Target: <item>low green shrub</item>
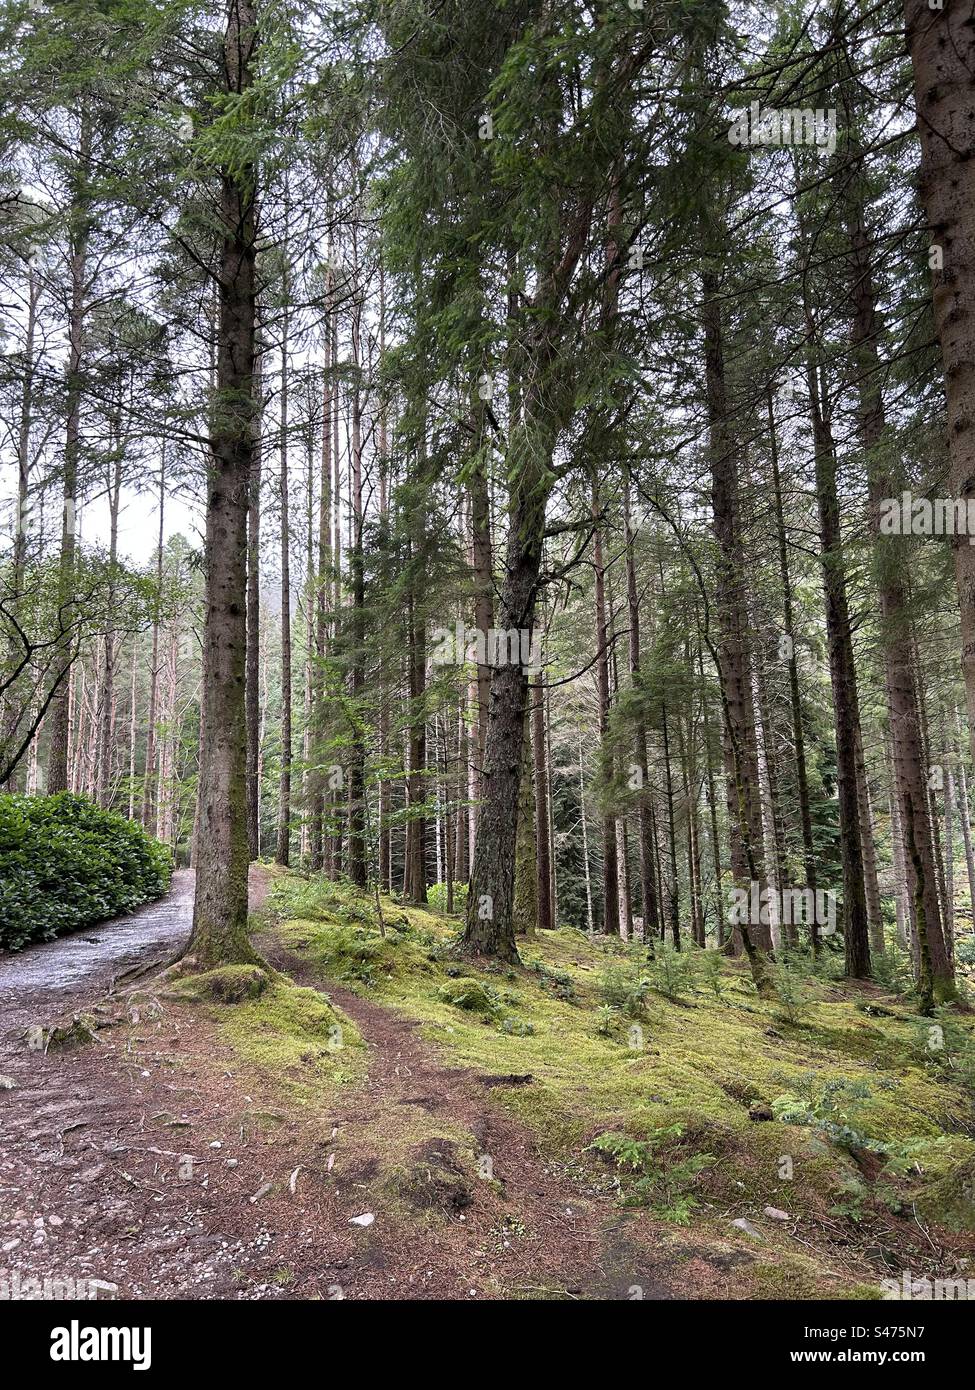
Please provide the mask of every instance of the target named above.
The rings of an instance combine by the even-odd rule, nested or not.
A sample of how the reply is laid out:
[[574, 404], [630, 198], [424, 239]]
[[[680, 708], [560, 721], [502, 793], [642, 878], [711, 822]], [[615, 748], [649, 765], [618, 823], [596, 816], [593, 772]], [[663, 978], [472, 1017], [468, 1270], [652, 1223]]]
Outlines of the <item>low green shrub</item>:
[[693, 951], [687, 950], [677, 950], [671, 943], [662, 941], [657, 944], [653, 961], [650, 967], [653, 977], [653, 984], [666, 998], [672, 1001], [678, 1000], [686, 993], [693, 989], [695, 982], [696, 962]]
[[600, 984], [600, 991], [603, 1003], [626, 1017], [633, 1018], [642, 1017], [651, 982], [630, 964], [606, 965]]
[[0, 795], [0, 949], [16, 951], [33, 942], [44, 941], [130, 911], [167, 891], [173, 864], [169, 849], [148, 836], [140, 826], [116, 813], [102, 810], [86, 798], [66, 792], [51, 796]]
[[710, 1153], [683, 1153], [679, 1148], [684, 1133], [680, 1124], [652, 1130], [646, 1141], [639, 1141], [626, 1134], [614, 1131], [602, 1133], [591, 1143], [590, 1148], [615, 1163], [620, 1172], [619, 1186], [620, 1200], [625, 1206], [647, 1206], [659, 1217], [679, 1225], [689, 1225], [693, 1211], [701, 1204], [690, 1191], [700, 1173], [717, 1161]]
[[[429, 886], [427, 892], [428, 905], [431, 910], [442, 914], [447, 912], [447, 884], [439, 882]], [[468, 892], [468, 886], [466, 882], [453, 882], [453, 913], [462, 915], [465, 911]]]

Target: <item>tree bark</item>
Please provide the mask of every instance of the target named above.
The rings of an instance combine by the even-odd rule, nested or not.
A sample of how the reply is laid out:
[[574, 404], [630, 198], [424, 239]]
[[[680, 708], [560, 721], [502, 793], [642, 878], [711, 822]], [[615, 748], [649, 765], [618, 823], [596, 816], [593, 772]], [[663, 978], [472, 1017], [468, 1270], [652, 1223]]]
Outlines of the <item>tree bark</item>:
[[[709, 426], [709, 450], [713, 527], [717, 548], [717, 576], [719, 643], [717, 651], [725, 741], [729, 820], [732, 828], [732, 871], [738, 887], [750, 893], [752, 882], [762, 885], [761, 841], [762, 833], [748, 647], [748, 624], [734, 445], [729, 424], [722, 327], [717, 280], [710, 272], [704, 274], [702, 312], [705, 346], [705, 384]], [[764, 956], [770, 945], [769, 931], [760, 924], [736, 924], [758, 993], [766, 996], [772, 991]]]
[[[877, 310], [870, 241], [865, 222], [862, 159], [854, 142], [852, 168], [844, 194], [850, 269], [851, 335], [857, 372], [859, 435], [866, 456], [871, 525], [874, 538], [874, 570], [880, 604], [885, 693], [889, 723], [899, 825], [904, 853], [904, 865], [923, 1006], [929, 1009], [935, 991], [948, 997], [954, 989], [944, 950], [934, 841], [928, 811], [921, 713], [912, 659], [912, 630], [901, 538], [880, 535], [880, 506], [883, 499], [895, 496], [896, 480], [891, 466], [878, 344], [882, 327]], [[845, 104], [848, 87], [844, 83], [840, 88]], [[852, 112], [845, 117], [852, 128]]]
[[545, 709], [545, 683], [544, 670], [540, 669], [536, 678], [531, 709], [532, 733], [531, 741], [534, 761], [534, 796], [536, 816], [536, 872], [537, 922], [539, 930], [550, 930], [554, 927], [552, 883], [550, 809], [548, 790], [548, 766]]
[[[280, 400], [280, 463], [279, 484], [280, 512], [281, 616], [281, 739], [277, 833], [275, 860], [279, 865], [288, 866], [290, 862], [293, 732], [292, 644], [290, 559], [289, 434], [289, 309], [286, 301], [282, 317]], [[285, 274], [284, 295], [286, 300], [289, 292], [287, 268]]]
[[515, 932], [519, 935], [533, 935], [538, 923], [538, 887], [535, 813], [535, 789], [533, 779], [532, 736], [532, 719], [526, 706], [524, 739], [516, 848], [513, 918]]
[[[653, 939], [658, 932], [660, 918], [649, 809], [650, 794], [648, 748], [644, 710], [641, 703], [637, 710], [634, 732], [634, 746], [639, 785], [637, 802], [639, 861], [641, 888], [641, 903], [645, 936]], [[623, 513], [625, 540], [627, 603], [629, 628], [628, 641], [628, 661], [632, 687], [637, 694], [642, 694], [640, 615], [638, 597], [635, 537], [631, 522], [630, 478], [626, 474], [623, 486]]]
[[[83, 372], [85, 319], [87, 312], [87, 276], [90, 233], [91, 199], [88, 185], [92, 158], [92, 132], [90, 118], [84, 111], [80, 118], [79, 146], [76, 165], [72, 173], [73, 188], [69, 234], [69, 258], [71, 293], [68, 321], [68, 358], [66, 376], [66, 428], [63, 473], [63, 505], [58, 598], [63, 614], [69, 612], [73, 597], [75, 562], [75, 511], [78, 493], [81, 444], [81, 414], [84, 391]], [[48, 711], [49, 744], [46, 792], [53, 794], [68, 789], [70, 726], [70, 669], [69, 676], [61, 683]], [[65, 656], [70, 668], [70, 651]]]
[[844, 557], [836, 483], [836, 454], [825, 408], [821, 372], [816, 360], [815, 331], [807, 308], [808, 357], [807, 375], [815, 458], [816, 489], [819, 513], [822, 570], [837, 755], [837, 785], [843, 874], [845, 973], [852, 978], [867, 978], [870, 972], [869, 940], [856, 762], [856, 742], [859, 735], [859, 706], [847, 596]]
[[[975, 500], [975, 211], [975, 103], [972, 99], [972, 75], [975, 70], [975, 35], [970, 6], [953, 2], [935, 10], [924, 0], [905, 0], [906, 40], [913, 67], [918, 133], [921, 152], [919, 187], [936, 255], [932, 257], [934, 319], [944, 366], [950, 489], [952, 497], [971, 507]], [[953, 545], [963, 644], [962, 659], [970, 737], [975, 750], [975, 550], [966, 535], [955, 535]]]
[[603, 552], [600, 497], [595, 479], [592, 486], [594, 596], [596, 616], [598, 724], [600, 737], [600, 771], [601, 793], [604, 803], [602, 818], [602, 928], [607, 935], [619, 935], [619, 907], [618, 856], [614, 815], [604, 806], [613, 794], [613, 757], [609, 745], [610, 684], [609, 627], [606, 608], [605, 572]]
[[[364, 519], [362, 465], [361, 381], [361, 304], [357, 295], [353, 310], [351, 337], [352, 357], [351, 444], [353, 541], [350, 560], [352, 579], [351, 664], [352, 727], [349, 770], [349, 875], [353, 883], [363, 888], [367, 885], [365, 782], [366, 775], [365, 714], [362, 705], [365, 682], [365, 597], [363, 539]], [[358, 274], [358, 255], [355, 251], [355, 269]], [[426, 901], [425, 882], [422, 897], [417, 901]]]
[[158, 528], [155, 578], [156, 582], [150, 656], [146, 751], [141, 812], [141, 823], [147, 831], [153, 825], [155, 817], [155, 786], [157, 751], [159, 668], [159, 645], [163, 576], [163, 545], [165, 510], [166, 464], [165, 447], [163, 447], [160, 464]]
[[[794, 752], [803, 850], [805, 886], [815, 896], [817, 885], [816, 857], [813, 840], [798, 667], [792, 585], [788, 556], [773, 396], [770, 386], [767, 393], [770, 450], [777, 537], [779, 567], [783, 598], [783, 632], [788, 669]], [[814, 951], [819, 948], [819, 929], [815, 919], [811, 926], [811, 941]]]
[[248, 832], [250, 860], [258, 860], [261, 850], [260, 817], [261, 788], [260, 767], [260, 561], [262, 458], [262, 413], [263, 409], [262, 354], [258, 345], [255, 352], [254, 385], [253, 449], [248, 487], [245, 696], [246, 733], [247, 737], [246, 762]]
[[[219, 321], [216, 394], [213, 402], [205, 548], [206, 612], [203, 640], [203, 712], [201, 724], [196, 887], [192, 933], [186, 949], [201, 969], [232, 963], [260, 962], [247, 937], [249, 849], [247, 815], [245, 698], [247, 521], [253, 457], [255, 315], [256, 169], [246, 159], [222, 170], [219, 211], [222, 234], [219, 270]], [[239, 97], [251, 87], [258, 36], [254, 0], [234, 0], [228, 7], [223, 55], [226, 93]]]

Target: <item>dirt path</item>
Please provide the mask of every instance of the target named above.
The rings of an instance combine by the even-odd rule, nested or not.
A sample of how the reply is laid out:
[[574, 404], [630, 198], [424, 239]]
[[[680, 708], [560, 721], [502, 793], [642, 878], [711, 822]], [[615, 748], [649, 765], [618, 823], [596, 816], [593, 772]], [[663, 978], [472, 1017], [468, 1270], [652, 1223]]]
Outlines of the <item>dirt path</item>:
[[[212, 1022], [191, 1006], [108, 993], [127, 969], [169, 957], [189, 931], [192, 879], [181, 874], [169, 898], [119, 923], [6, 960], [0, 974], [0, 1283], [18, 1281], [21, 1295], [50, 1281], [99, 1280], [134, 1298], [478, 1298], [559, 1295], [611, 1298], [676, 1296], [666, 1265], [618, 1214], [608, 1193], [591, 1189], [583, 1172], [544, 1162], [527, 1132], [491, 1098], [492, 1078], [448, 1067], [407, 1020], [329, 984], [328, 996], [354, 1020], [371, 1048], [366, 1082], [340, 1089], [327, 1113], [296, 1113], [237, 1074], [236, 1056], [220, 1042]], [[78, 1008], [94, 1008], [103, 1027], [97, 1044], [43, 1054], [25, 1047], [24, 1028]], [[471, 1181], [470, 1163], [460, 1163], [457, 1136], [471, 1136], [495, 1181]], [[405, 1171], [411, 1180], [392, 1194], [385, 1181]], [[251, 903], [259, 906], [267, 887], [258, 873]], [[368, 1227], [353, 1220], [371, 1214]]]
[[174, 954], [187, 938], [191, 921], [194, 876], [189, 870], [175, 872], [171, 891], [166, 897], [130, 915], [0, 959], [0, 1010], [4, 1032], [40, 1011], [69, 1008], [75, 996], [85, 999], [99, 992], [111, 991], [119, 977], [145, 963], [161, 961]]

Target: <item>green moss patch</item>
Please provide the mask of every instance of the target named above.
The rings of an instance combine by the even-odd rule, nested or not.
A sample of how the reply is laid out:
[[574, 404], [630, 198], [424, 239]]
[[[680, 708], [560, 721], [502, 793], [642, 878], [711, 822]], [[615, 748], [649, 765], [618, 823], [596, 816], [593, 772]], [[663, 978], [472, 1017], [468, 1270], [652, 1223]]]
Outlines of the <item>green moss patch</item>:
[[229, 1005], [238, 1004], [247, 999], [258, 999], [272, 983], [267, 971], [256, 965], [233, 965], [183, 977], [174, 983], [170, 992], [177, 996], [200, 1002], [207, 1001]]
[[[740, 962], [699, 959], [654, 966], [640, 949], [564, 929], [521, 942], [522, 968], [457, 961], [452, 949], [460, 923], [384, 899], [387, 936], [381, 938], [373, 907], [346, 887], [283, 879], [275, 887], [276, 931], [289, 948], [316, 969], [418, 1022], [423, 1036], [439, 1045], [443, 1063], [490, 1076], [531, 1075], [530, 1085], [489, 1087], [488, 1095], [531, 1130], [544, 1157], [594, 1172], [592, 1180], [628, 1201], [634, 1185], [586, 1150], [597, 1136], [611, 1131], [652, 1146], [669, 1133], [665, 1163], [642, 1173], [648, 1210], [663, 1220], [709, 1224], [715, 1211], [747, 1216], [765, 1227], [773, 1264], [794, 1241], [762, 1216], [765, 1205], [789, 1211], [791, 1219], [812, 1222], [807, 1239], [821, 1240], [823, 1228], [840, 1226], [853, 1244], [875, 1222], [913, 1221], [913, 1210], [952, 1229], [972, 1229], [970, 1165], [975, 1164], [975, 1099], [952, 1058], [931, 1058], [919, 1040], [919, 1022], [900, 997], [875, 991], [865, 1009], [862, 989], [807, 972], [799, 987], [786, 989], [791, 1003], [759, 1000]], [[812, 1264], [776, 1277], [793, 1288], [788, 1297], [808, 1297]], [[405, 1190], [422, 1192], [424, 1184], [406, 1163], [401, 1178]], [[679, 1191], [660, 1178], [667, 1164], [682, 1165]], [[971, 1036], [972, 1020], [962, 1013], [952, 1018], [959, 1037]], [[415, 1142], [430, 1136], [428, 1117], [419, 1117]], [[390, 1146], [376, 1130], [376, 1153], [391, 1152]], [[823, 1277], [818, 1288], [827, 1297], [837, 1282]]]
[[242, 1062], [260, 1074], [261, 1078], [302, 1107], [321, 1104], [337, 1085], [350, 1083], [363, 1075], [365, 1068], [365, 1050], [359, 1031], [317, 991], [297, 986], [285, 977], [271, 977], [259, 997], [249, 997], [217, 1015], [220, 1039], [231, 1046]]

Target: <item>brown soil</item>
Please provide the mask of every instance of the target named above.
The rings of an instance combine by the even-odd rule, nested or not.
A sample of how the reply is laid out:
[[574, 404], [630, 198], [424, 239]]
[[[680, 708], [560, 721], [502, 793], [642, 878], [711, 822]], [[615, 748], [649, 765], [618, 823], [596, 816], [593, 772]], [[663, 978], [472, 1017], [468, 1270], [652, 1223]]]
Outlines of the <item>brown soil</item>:
[[[330, 985], [328, 996], [353, 1019], [370, 1047], [365, 1083], [340, 1089], [328, 1113], [309, 1114], [286, 1106], [244, 1074], [207, 1014], [192, 1005], [154, 998], [146, 964], [173, 954], [169, 937], [165, 950], [147, 950], [135, 976], [119, 981], [117, 961], [104, 974], [95, 962], [83, 985], [25, 993], [4, 1016], [0, 1070], [15, 1086], [0, 1090], [0, 1279], [25, 1281], [98, 1279], [117, 1286], [120, 1298], [284, 1298], [467, 1299], [507, 1297], [669, 1298], [690, 1295], [683, 1273], [677, 1288], [666, 1270], [679, 1251], [657, 1257], [645, 1239], [629, 1239], [644, 1223], [620, 1215], [611, 1195], [579, 1172], [543, 1161], [528, 1133], [492, 1101], [492, 1085], [509, 1081], [446, 1067], [406, 1019]], [[83, 1009], [95, 1011], [99, 1041], [76, 1047], [31, 1052], [25, 1030]], [[493, 1163], [493, 1181], [479, 1179], [469, 1150], [472, 1145]], [[259, 872], [252, 879], [252, 907], [261, 906], [268, 886]], [[152, 939], [153, 907], [145, 909], [147, 941]], [[375, 1220], [365, 1227], [351, 1221], [370, 1212]]]

